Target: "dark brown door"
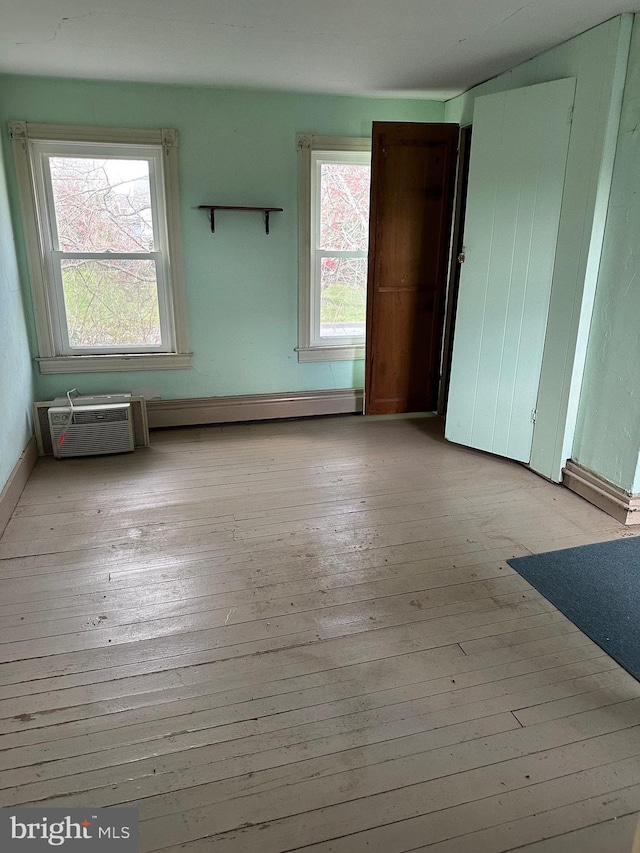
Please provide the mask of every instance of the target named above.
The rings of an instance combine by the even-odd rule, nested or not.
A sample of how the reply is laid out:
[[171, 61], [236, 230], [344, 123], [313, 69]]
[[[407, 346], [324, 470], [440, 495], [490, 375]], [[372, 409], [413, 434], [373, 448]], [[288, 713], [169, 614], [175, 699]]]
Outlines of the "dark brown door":
[[367, 303], [365, 414], [382, 414], [436, 410], [437, 404], [446, 283], [459, 127], [455, 124], [373, 123], [371, 204]]

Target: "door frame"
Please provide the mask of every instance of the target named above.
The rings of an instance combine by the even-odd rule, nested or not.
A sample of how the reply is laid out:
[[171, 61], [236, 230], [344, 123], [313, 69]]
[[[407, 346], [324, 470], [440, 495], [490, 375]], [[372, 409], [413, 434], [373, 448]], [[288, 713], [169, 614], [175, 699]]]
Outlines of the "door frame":
[[453, 339], [461, 269], [459, 257], [464, 248], [464, 229], [467, 199], [470, 154], [473, 124], [460, 126], [452, 233], [450, 259], [446, 295], [439, 391], [437, 412], [441, 417], [446, 415], [453, 350]]

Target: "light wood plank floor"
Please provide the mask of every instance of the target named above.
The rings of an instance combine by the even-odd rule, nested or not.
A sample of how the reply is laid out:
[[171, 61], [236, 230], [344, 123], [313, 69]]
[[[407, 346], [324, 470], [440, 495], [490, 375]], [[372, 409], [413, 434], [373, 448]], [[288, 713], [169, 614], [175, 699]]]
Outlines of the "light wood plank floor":
[[579, 498], [516, 465], [443, 442], [439, 420], [347, 417], [154, 432], [151, 448], [125, 456], [63, 461], [40, 460], [0, 543], [0, 805], [130, 805], [140, 809], [142, 853], [244, 853], [304, 850], [310, 853], [469, 853], [597, 851], [628, 853], [640, 805], [640, 685], [505, 564], [509, 557], [634, 534]]

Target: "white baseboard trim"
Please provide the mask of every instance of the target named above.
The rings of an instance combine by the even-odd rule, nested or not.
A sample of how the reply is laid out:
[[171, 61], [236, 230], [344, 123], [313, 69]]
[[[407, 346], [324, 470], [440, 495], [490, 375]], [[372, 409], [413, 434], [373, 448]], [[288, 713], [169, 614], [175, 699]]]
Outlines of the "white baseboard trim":
[[215, 397], [173, 400], [147, 401], [149, 427], [153, 428], [277, 419], [338, 414], [363, 413], [363, 391], [359, 389], [345, 389], [222, 397]]
[[28, 443], [15, 465], [0, 495], [0, 535], [2, 534], [16, 506], [32, 470], [38, 458], [38, 450], [35, 436], [33, 436]]
[[563, 484], [568, 488], [609, 514], [617, 520], [626, 525], [640, 524], [640, 495], [631, 495], [603, 478], [574, 462], [570, 459], [563, 470]]

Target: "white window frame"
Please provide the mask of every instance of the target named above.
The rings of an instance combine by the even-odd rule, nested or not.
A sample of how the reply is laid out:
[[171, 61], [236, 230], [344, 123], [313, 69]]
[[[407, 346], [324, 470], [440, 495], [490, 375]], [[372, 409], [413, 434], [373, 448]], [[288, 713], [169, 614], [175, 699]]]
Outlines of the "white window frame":
[[[33, 124], [19, 121], [8, 123], [15, 159], [39, 352], [36, 360], [41, 373], [70, 373], [189, 368], [191, 359], [188, 343], [179, 216], [177, 154], [178, 134], [174, 129], [144, 130]], [[53, 156], [116, 156], [145, 159], [149, 162], [154, 235], [159, 243], [151, 253], [109, 253], [110, 258], [131, 257], [150, 258], [156, 262], [162, 341], [160, 346], [125, 346], [121, 348], [73, 347], [69, 345], [57, 257], [70, 255], [55, 250], [55, 219], [49, 181], [47, 177], [48, 157]]]
[[[319, 227], [319, 174], [322, 163], [331, 162], [362, 162], [362, 155], [371, 155], [371, 138], [329, 137], [305, 134], [298, 136], [299, 208], [299, 321], [298, 362], [305, 362], [364, 359], [365, 355], [365, 336], [342, 339], [321, 338], [319, 334], [320, 304], [319, 267], [322, 254], [333, 256], [341, 252], [323, 252], [318, 247]], [[366, 253], [348, 252], [349, 255], [366, 257]]]

